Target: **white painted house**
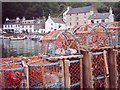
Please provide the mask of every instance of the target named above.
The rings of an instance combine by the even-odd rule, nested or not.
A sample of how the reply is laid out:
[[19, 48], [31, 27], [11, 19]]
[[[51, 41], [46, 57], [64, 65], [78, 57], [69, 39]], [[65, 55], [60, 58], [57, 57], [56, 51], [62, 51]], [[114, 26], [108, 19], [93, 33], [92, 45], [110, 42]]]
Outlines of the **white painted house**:
[[22, 33], [24, 31], [29, 33], [33, 33], [37, 32], [40, 33], [44, 33], [45, 31], [45, 30], [42, 26], [43, 22], [41, 21], [44, 21], [39, 19], [39, 18], [34, 19], [34, 18], [30, 20], [26, 20], [26, 19], [24, 16], [21, 20], [18, 16], [16, 19], [10, 19], [10, 21], [7, 17], [5, 23], [3, 25], [3, 30], [7, 32]]
[[65, 23], [64, 23], [62, 19], [58, 18], [52, 18], [49, 14], [47, 21], [45, 23], [45, 32], [54, 31], [55, 30], [59, 30], [66, 29]]
[[4, 22], [3, 29], [4, 31], [13, 32], [17, 32], [21, 31], [20, 24], [20, 18], [17, 17], [16, 19], [11, 19], [10, 21], [7, 17], [6, 20], [5, 24]]
[[95, 23], [108, 22], [114, 22], [114, 13], [113, 15], [112, 10], [111, 7], [108, 13], [93, 13], [88, 19], [88, 24]]

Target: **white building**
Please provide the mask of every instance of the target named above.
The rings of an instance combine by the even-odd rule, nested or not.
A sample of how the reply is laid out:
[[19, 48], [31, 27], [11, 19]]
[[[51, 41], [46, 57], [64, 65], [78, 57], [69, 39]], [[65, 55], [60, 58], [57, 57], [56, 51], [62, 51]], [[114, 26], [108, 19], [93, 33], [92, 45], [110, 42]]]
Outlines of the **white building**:
[[11, 19], [10, 21], [7, 17], [6, 20], [6, 21], [3, 26], [3, 30], [7, 32], [17, 32], [21, 31], [20, 24], [20, 19], [18, 17], [15, 19]]
[[91, 15], [88, 19], [88, 24], [95, 23], [108, 22], [114, 22], [114, 14], [112, 13], [112, 9], [110, 7], [109, 13], [95, 13]]
[[114, 22], [114, 14], [112, 13], [112, 9], [110, 8], [109, 12], [105, 13], [98, 13], [98, 12], [94, 6], [84, 6], [86, 7], [81, 7], [73, 8], [67, 7], [67, 9], [63, 14], [63, 20], [65, 23], [67, 28], [71, 28], [76, 27], [80, 25], [89, 24], [93, 23], [108, 22]]
[[65, 23], [64, 23], [62, 19], [58, 18], [52, 18], [49, 14], [47, 21], [45, 23], [45, 32], [54, 31], [55, 30], [59, 30], [66, 29]]
[[7, 32], [21, 33], [24, 32], [32, 33], [37, 32], [42, 33], [46, 31], [44, 30], [46, 29], [42, 28], [41, 23], [42, 25], [42, 20], [38, 19], [39, 18], [34, 19], [34, 18], [31, 20], [26, 20], [26, 18], [24, 17], [21, 19], [17, 17], [16, 19], [11, 19], [10, 21], [7, 17], [6, 20], [3, 26], [3, 30]]

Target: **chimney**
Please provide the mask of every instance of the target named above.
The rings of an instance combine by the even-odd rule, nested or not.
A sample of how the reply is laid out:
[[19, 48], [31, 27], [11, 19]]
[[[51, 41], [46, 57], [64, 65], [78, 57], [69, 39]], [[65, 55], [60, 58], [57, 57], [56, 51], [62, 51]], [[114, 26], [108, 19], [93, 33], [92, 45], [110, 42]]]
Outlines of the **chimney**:
[[69, 11], [71, 7], [69, 6], [67, 6], [67, 10]]
[[48, 19], [52, 18], [51, 17], [49, 13]]
[[110, 6], [109, 13], [112, 14], [114, 14], [112, 12], [112, 8]]
[[96, 13], [97, 12], [96, 3], [94, 1], [92, 4], [92, 11]]
[[26, 20], [24, 16], [23, 16], [22, 20], [25, 21]]
[[34, 21], [34, 16], [33, 19]]
[[43, 20], [46, 21], [46, 17], [44, 16], [43, 15]]
[[20, 20], [19, 16], [18, 18], [17, 16], [16, 20]]
[[9, 18], [6, 18], [6, 21], [9, 21]]

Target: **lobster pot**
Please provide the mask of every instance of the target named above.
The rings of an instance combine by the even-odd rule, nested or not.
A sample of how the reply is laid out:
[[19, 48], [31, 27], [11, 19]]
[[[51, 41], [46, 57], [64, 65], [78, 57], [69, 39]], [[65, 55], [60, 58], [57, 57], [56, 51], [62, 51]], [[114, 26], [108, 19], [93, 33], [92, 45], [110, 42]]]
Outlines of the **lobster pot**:
[[1, 79], [2, 83], [1, 81], [2, 85], [2, 88], [25, 88], [24, 85], [25, 85], [24, 82], [25, 84], [24, 79], [24, 70], [23, 72], [24, 69], [21, 64], [22, 63], [12, 63], [10, 64], [2, 64], [1, 66], [2, 68], [0, 72], [2, 76], [2, 81]]
[[120, 45], [120, 40], [119, 42], [120, 38], [120, 28], [118, 27], [114, 28], [116, 27], [112, 28], [109, 28], [111, 35], [112, 38], [111, 38], [114, 46], [116, 46]]
[[40, 53], [46, 55], [44, 54], [49, 55], [47, 54], [51, 55], [51, 49], [52, 49], [54, 44], [54, 40], [56, 36], [57, 35], [62, 31], [60, 30], [56, 31], [51, 32], [45, 36], [43, 38], [41, 42], [39, 43], [41, 43], [40, 50], [41, 50]]
[[71, 81], [70, 86], [72, 88], [81, 88], [81, 78], [79, 77], [83, 77], [81, 75], [82, 72], [80, 68], [81, 68], [80, 65], [81, 61], [80, 63], [80, 60], [74, 60], [70, 61], [69, 74], [70, 72], [70, 83]]
[[37, 61], [29, 63], [28, 62], [29, 72], [29, 84], [30, 88], [54, 88], [61, 87], [59, 86], [63, 83], [61, 81], [60, 83], [59, 77], [60, 67], [60, 63], [58, 62], [51, 62], [44, 60], [39, 60], [41, 61]]
[[99, 48], [107, 46], [111, 46], [112, 44], [111, 36], [110, 32], [104, 25], [100, 24], [95, 24], [95, 25], [91, 27], [92, 26], [88, 27], [82, 26], [81, 29], [79, 29], [74, 33], [78, 39], [80, 45], [84, 47], [91, 48]]
[[35, 62], [36, 61], [40, 61], [41, 59], [41, 57], [39, 56], [33, 56], [31, 57], [23, 58], [22, 60], [26, 62], [27, 63]]
[[5, 64], [9, 63], [7, 64], [15, 62], [20, 62], [21, 58], [22, 57], [15, 58], [17, 57], [12, 57], [8, 58], [3, 58], [0, 60], [0, 64], [1, 64], [5, 63], [3, 64], [7, 63]]
[[118, 53], [117, 64], [118, 76], [118, 88], [120, 88], [120, 52]]
[[57, 56], [64, 56], [74, 54], [80, 54], [80, 48], [77, 40], [73, 33], [68, 31], [62, 30], [55, 30], [57, 31], [53, 31], [44, 36], [40, 42], [41, 43], [40, 48], [40, 53], [41, 55], [54, 56], [52, 57]]
[[81, 46], [86, 46], [86, 42], [88, 33], [87, 31], [82, 31], [84, 32], [76, 32], [76, 34], [78, 41]]
[[93, 86], [95, 89], [98, 88], [109, 88], [109, 80], [108, 73], [109, 75], [108, 68], [108, 61], [107, 52], [104, 54], [106, 55], [104, 55], [102, 50], [96, 52], [92, 52], [92, 61], [91, 59], [92, 65], [92, 72], [93, 82]]

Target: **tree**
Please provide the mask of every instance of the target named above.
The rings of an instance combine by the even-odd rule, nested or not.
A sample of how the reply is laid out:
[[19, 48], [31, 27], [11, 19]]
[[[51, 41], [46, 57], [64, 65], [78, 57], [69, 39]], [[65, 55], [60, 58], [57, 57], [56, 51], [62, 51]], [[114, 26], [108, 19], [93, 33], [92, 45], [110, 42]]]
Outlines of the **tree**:
[[[18, 17], [22, 18], [24, 16], [29, 19], [33, 18], [34, 17], [40, 17], [38, 16], [42, 17], [43, 15], [47, 17], [50, 13], [51, 15], [51, 16], [55, 17], [59, 17], [63, 15], [61, 14], [66, 10], [67, 6], [70, 6], [74, 8], [79, 7], [91, 5], [93, 4], [90, 2], [3, 2], [2, 5], [2, 14], [3, 24], [4, 22], [6, 17], [11, 18], [9, 19]], [[106, 2], [95, 2], [97, 3], [93, 3], [95, 4], [98, 11], [99, 12], [108, 12], [110, 7], [114, 8], [113, 9], [113, 13], [115, 14], [115, 20], [120, 20], [120, 2], [115, 2], [117, 3], [111, 2], [113, 3], [109, 2], [110, 3]]]
[[117, 1], [114, 5], [114, 9], [115, 19], [116, 21], [120, 21], [120, 0], [118, 3]]

